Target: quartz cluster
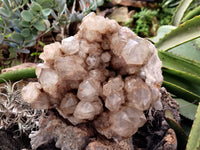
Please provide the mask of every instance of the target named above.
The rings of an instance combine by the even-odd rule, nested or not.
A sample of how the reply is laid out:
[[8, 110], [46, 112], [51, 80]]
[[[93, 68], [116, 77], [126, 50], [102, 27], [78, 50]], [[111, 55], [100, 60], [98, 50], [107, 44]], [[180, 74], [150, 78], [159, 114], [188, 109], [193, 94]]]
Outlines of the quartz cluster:
[[61, 43], [57, 42], [45, 46], [43, 52], [39, 57], [45, 62], [36, 66], [36, 74], [39, 82], [32, 82], [22, 89], [22, 93], [24, 100], [30, 103], [34, 109], [43, 109], [56, 108], [62, 117], [68, 120], [74, 125], [90, 121], [98, 132], [108, 138], [112, 138], [119, 140], [130, 137], [146, 122], [144, 111], [160, 101], [160, 88], [162, 81], [161, 62], [158, 57], [156, 48], [148, 41], [139, 37], [128, 28], [119, 26], [117, 22], [101, 16], [96, 16], [95, 13], [91, 13], [83, 19], [77, 35], [63, 39]]

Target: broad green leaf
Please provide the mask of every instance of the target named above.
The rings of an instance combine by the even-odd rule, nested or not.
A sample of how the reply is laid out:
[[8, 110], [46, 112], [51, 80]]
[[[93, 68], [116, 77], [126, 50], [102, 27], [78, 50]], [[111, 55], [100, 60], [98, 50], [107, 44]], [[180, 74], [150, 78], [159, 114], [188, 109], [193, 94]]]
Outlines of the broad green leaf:
[[13, 19], [13, 23], [14, 25], [19, 27], [20, 25], [20, 20], [18, 19]]
[[33, 17], [32, 13], [29, 12], [31, 11], [25, 10], [24, 11], [23, 10], [21, 14], [23, 19], [23, 20], [29, 22], [33, 19]]
[[171, 128], [175, 131], [178, 143], [178, 149], [183, 150], [185, 149], [187, 142], [188, 137], [182, 128], [176, 121], [173, 117], [172, 113], [168, 110], [166, 110], [165, 113], [165, 117], [167, 122]]
[[176, 98], [174, 99], [178, 102], [179, 106], [179, 110], [180, 114], [186, 118], [191, 119], [189, 120], [194, 120], [195, 118], [196, 111], [197, 109], [197, 105], [194, 104], [186, 101], [182, 99], [178, 98]]
[[163, 82], [162, 86], [164, 86], [167, 90], [168, 91], [173, 94], [180, 98], [182, 98], [190, 102], [194, 103], [199, 101], [200, 103], [200, 95], [195, 93], [196, 91], [200, 90], [197, 84], [196, 83], [195, 88], [193, 84], [193, 83], [190, 82], [186, 80], [186, 81], [183, 79], [176, 76], [172, 75], [168, 73], [163, 70], [164, 81]]
[[158, 53], [159, 57], [162, 62], [162, 65], [164, 68], [177, 70], [198, 76], [200, 75], [200, 62], [199, 62], [182, 57], [169, 52], [158, 51]]
[[200, 38], [195, 39], [193, 40], [182, 44], [169, 50], [168, 52], [171, 52], [177, 55], [178, 55], [194, 60], [200, 62]]
[[25, 39], [25, 41], [29, 41], [34, 40], [33, 37], [33, 36], [30, 32], [29, 37], [28, 35]]
[[33, 1], [31, 5], [31, 9], [36, 12], [40, 12], [42, 9], [41, 5], [38, 3]]
[[160, 29], [157, 30], [157, 34], [156, 37], [151, 38], [150, 40], [154, 42], [155, 43], [157, 43], [159, 40], [160, 39], [162, 38], [168, 33], [172, 30], [176, 28], [175, 26], [169, 25], [164, 25], [158, 28]]
[[200, 148], [200, 103], [199, 103], [195, 118], [194, 122], [193, 123], [191, 131], [189, 137], [188, 142], [186, 148], [186, 150], [199, 150]]
[[26, 28], [22, 30], [21, 35], [25, 37], [26, 37], [30, 36], [30, 29]]
[[198, 16], [194, 18], [190, 20], [189, 20], [184, 23], [180, 25], [175, 29], [171, 31], [171, 32], [167, 34], [154, 45], [160, 50], [164, 50], [163, 51], [169, 50], [169, 49], [177, 46], [181, 44], [192, 40], [196, 38], [200, 37], [200, 16]]
[[47, 8], [45, 9], [43, 9], [42, 12], [43, 16], [49, 16], [51, 12], [51, 9]]
[[12, 35], [12, 39], [16, 42], [23, 42], [24, 39], [22, 35], [18, 33], [14, 32]]
[[52, 8], [53, 6], [53, 0], [37, 0], [37, 4], [38, 3], [41, 5], [43, 9], [46, 8]]
[[182, 22], [184, 22], [188, 20], [193, 18], [194, 17], [198, 15], [200, 15], [200, 6], [199, 6], [195, 8], [186, 15], [182, 20]]
[[2, 7], [0, 7], [0, 15], [2, 15], [6, 17], [9, 17], [9, 13], [10, 15], [9, 11]]
[[174, 26], [178, 26], [185, 12], [192, 2], [194, 0], [181, 0], [180, 4], [179, 5], [176, 9], [176, 10], [172, 19], [172, 23]]
[[37, 17], [33, 18], [33, 20], [31, 22], [32, 25], [37, 23], [42, 20], [40, 17]]
[[23, 27], [31, 27], [33, 25], [29, 24], [31, 23], [23, 20], [20, 22], [20, 25]]
[[39, 21], [33, 25], [36, 29], [40, 31], [44, 31], [46, 29], [45, 25], [43, 21]]
[[[174, 76], [175, 77], [177, 77], [181, 79], [182, 80], [189, 82], [194, 85], [193, 87], [194, 89], [196, 85], [197, 87], [197, 95], [198, 93], [199, 95], [200, 93], [199, 93], [198, 92], [200, 92], [199, 88], [200, 88], [200, 76], [195, 75], [190, 73], [185, 72], [169, 68], [162, 68], [163, 71], [168, 73]], [[193, 92], [195, 92], [194, 90]]]

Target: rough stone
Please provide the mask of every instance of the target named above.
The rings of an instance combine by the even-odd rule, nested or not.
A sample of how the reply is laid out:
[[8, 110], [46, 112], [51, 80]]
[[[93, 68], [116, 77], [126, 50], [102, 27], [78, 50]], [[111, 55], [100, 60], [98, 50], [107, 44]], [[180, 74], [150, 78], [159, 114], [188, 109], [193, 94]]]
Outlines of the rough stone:
[[[160, 110], [162, 107], [160, 100], [160, 89], [163, 79], [161, 69], [162, 64], [158, 57], [157, 51], [152, 43], [139, 37], [128, 28], [119, 26], [116, 21], [100, 16], [96, 16], [95, 13], [89, 13], [82, 21], [77, 34], [63, 40], [61, 44], [57, 43], [46, 46], [44, 52], [40, 55], [44, 61], [43, 65], [37, 66], [36, 73], [39, 79], [39, 84], [41, 84], [39, 88], [27, 86], [24, 91], [33, 90], [38, 94], [33, 98], [26, 92], [22, 93], [24, 98], [32, 104], [40, 102], [57, 109], [60, 115], [69, 122], [76, 126], [83, 124], [91, 123], [93, 128], [99, 133], [109, 139], [113, 139], [119, 141], [130, 137], [137, 132], [138, 128], [144, 125], [146, 119], [143, 112], [153, 107]], [[42, 94], [50, 96], [43, 101]]]

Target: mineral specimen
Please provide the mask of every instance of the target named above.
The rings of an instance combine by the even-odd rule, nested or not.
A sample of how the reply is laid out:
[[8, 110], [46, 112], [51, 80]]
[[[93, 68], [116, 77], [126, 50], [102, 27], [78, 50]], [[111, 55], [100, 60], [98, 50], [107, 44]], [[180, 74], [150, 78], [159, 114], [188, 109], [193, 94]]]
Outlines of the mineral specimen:
[[156, 48], [150, 42], [135, 35], [131, 30], [126, 27], [121, 27], [113, 20], [106, 19], [100, 16], [96, 16], [94, 13], [90, 13], [83, 20], [78, 33], [74, 36], [69, 37], [63, 40], [61, 44], [57, 42], [44, 47], [44, 51], [39, 57], [45, 62], [37, 66], [36, 71], [39, 83], [29, 83], [22, 91], [23, 96], [25, 101], [29, 102], [35, 108], [43, 109], [52, 108], [56, 108], [62, 117], [66, 119], [74, 125], [90, 122], [99, 133], [110, 139], [121, 140], [129, 137], [136, 133], [139, 127], [143, 126], [146, 121], [144, 111], [157, 104], [160, 100], [160, 94], [159, 90], [162, 82], [161, 63], [158, 57]]

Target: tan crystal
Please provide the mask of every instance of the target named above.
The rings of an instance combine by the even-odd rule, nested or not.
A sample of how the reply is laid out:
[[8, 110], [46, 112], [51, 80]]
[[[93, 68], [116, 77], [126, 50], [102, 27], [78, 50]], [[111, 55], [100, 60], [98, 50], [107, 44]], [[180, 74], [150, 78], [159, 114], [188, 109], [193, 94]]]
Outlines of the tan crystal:
[[55, 57], [60, 57], [62, 55], [61, 52], [61, 44], [58, 42], [53, 43], [48, 45], [45, 45], [43, 49], [43, 53], [40, 53], [42, 54], [38, 57], [48, 63], [52, 63], [52, 61], [55, 61], [53, 60], [57, 58]]
[[54, 108], [58, 111], [61, 116], [76, 126], [81, 123], [85, 123], [89, 122], [97, 132], [110, 139], [119, 140], [130, 137], [147, 121], [143, 112], [153, 107], [158, 110], [162, 109], [160, 98], [160, 89], [163, 79], [161, 69], [162, 64], [158, 57], [157, 51], [152, 43], [139, 37], [128, 28], [119, 26], [117, 22], [101, 16], [97, 16], [93, 13], [89, 13], [82, 21], [77, 34], [62, 40], [61, 44], [57, 42], [44, 47], [44, 50], [40, 57], [45, 62], [37, 66], [36, 71], [39, 82], [29, 84], [23, 88], [22, 93], [23, 98], [35, 108], [43, 109]]
[[105, 52], [101, 54], [101, 60], [105, 63], [109, 62], [111, 60], [111, 56], [109, 52]]
[[125, 101], [124, 94], [121, 92], [115, 92], [117, 93], [113, 93], [107, 96], [105, 102], [105, 106], [111, 111], [118, 111], [120, 107], [120, 105], [124, 103]]
[[73, 113], [78, 102], [79, 102], [75, 95], [72, 93], [67, 93], [63, 99], [61, 101], [60, 105], [57, 109], [61, 115], [65, 118], [68, 118], [69, 115], [73, 114]]
[[48, 109], [50, 107], [50, 103], [47, 95], [40, 90], [42, 90], [42, 86], [37, 82], [30, 82], [29, 84], [22, 89], [22, 93], [23, 97], [26, 102], [30, 103], [33, 108], [42, 109]]
[[128, 40], [136, 37], [136, 36], [129, 28], [125, 27], [121, 27], [118, 32], [114, 33], [111, 38], [111, 48], [114, 54], [118, 56], [120, 56], [122, 51], [126, 44]]
[[[55, 69], [62, 78], [69, 80], [80, 80], [84, 78], [87, 74], [86, 70], [82, 67], [81, 63], [76, 61], [73, 56], [65, 56], [67, 57], [63, 57], [55, 60], [55, 64], [54, 65]], [[76, 58], [78, 58], [77, 56]], [[66, 65], [67, 64], [69, 65]]]
[[125, 89], [127, 93], [127, 98], [130, 103], [128, 104], [132, 106], [133, 106], [142, 111], [148, 109], [150, 105], [152, 102], [151, 92], [148, 86], [140, 78], [128, 77], [125, 81]]
[[44, 91], [48, 93], [48, 94], [54, 98], [59, 98], [61, 93], [65, 90], [61, 87], [62, 81], [60, 80], [58, 75], [56, 71], [52, 69], [48, 68], [42, 68], [41, 71], [39, 78], [39, 82], [40, 82], [42, 87]]
[[118, 136], [123, 137], [129, 137], [135, 133], [136, 131], [137, 133], [138, 127], [139, 127], [143, 126], [146, 121], [146, 119], [143, 113], [143, 112], [131, 107], [123, 107], [119, 112], [111, 114], [110, 119], [110, 123], [112, 124], [110, 129]]
[[121, 76], [114, 78], [110, 78], [108, 82], [103, 87], [103, 94], [106, 96], [111, 95], [111, 94], [116, 92], [121, 91], [124, 86], [124, 83], [121, 77]]
[[96, 100], [91, 102], [89, 101], [80, 101], [77, 106], [74, 112], [74, 116], [78, 119], [82, 119], [93, 120], [95, 116], [101, 113], [102, 111], [102, 102], [97, 98]]
[[126, 44], [121, 54], [125, 61], [128, 65], [140, 65], [144, 64], [145, 61], [147, 61], [149, 54], [150, 56], [151, 50], [150, 52], [148, 46], [147, 41], [146, 41], [142, 39], [136, 38], [134, 39], [129, 39]]
[[78, 52], [79, 50], [79, 45], [80, 47], [79, 40], [77, 39], [73, 36], [70, 37], [66, 38], [62, 40], [62, 44], [61, 48], [62, 52], [63, 52], [67, 55], [72, 55]]
[[80, 100], [88, 101], [92, 101], [97, 97], [98, 97], [101, 91], [101, 87], [102, 88], [99, 81], [98, 81], [94, 79], [90, 78], [88, 79], [87, 79], [80, 83], [78, 90], [78, 91], [77, 95]]

